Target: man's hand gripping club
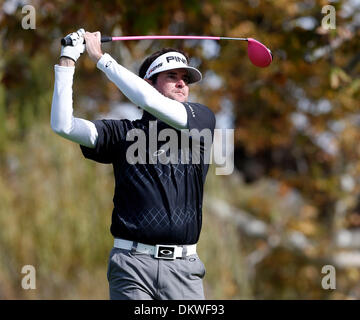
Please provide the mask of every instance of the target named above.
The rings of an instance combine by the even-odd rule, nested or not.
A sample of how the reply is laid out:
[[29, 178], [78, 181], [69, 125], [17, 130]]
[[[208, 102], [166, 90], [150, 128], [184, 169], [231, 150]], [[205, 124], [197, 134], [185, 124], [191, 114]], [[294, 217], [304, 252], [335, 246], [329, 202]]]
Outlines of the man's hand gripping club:
[[103, 54], [103, 53], [101, 49], [101, 33], [98, 31], [93, 33], [87, 32], [85, 33], [84, 37], [86, 44], [86, 49], [90, 57], [96, 64]]
[[72, 45], [63, 46], [61, 47], [60, 62], [60, 66], [74, 66], [80, 55], [84, 52], [86, 48], [90, 58], [96, 63], [100, 59], [103, 54], [101, 50], [101, 36], [100, 32], [90, 33], [81, 28], [77, 31], [69, 34], [66, 37], [71, 39]]
[[[64, 62], [60, 64], [60, 65], [64, 65], [63, 63], [65, 63], [65, 65], [73, 66], [80, 56], [85, 50], [84, 38], [85, 30], [81, 28], [77, 31], [69, 34], [65, 37], [69, 37], [72, 41], [72, 45], [63, 46], [61, 47], [60, 62]], [[73, 62], [69, 61], [70, 58]]]

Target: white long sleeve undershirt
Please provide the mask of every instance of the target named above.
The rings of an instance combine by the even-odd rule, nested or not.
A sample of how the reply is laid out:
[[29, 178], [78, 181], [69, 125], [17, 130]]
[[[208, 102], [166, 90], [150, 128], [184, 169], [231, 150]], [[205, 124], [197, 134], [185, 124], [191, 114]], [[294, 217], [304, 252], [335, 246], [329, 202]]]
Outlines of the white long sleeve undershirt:
[[75, 67], [67, 67], [55, 65], [55, 80], [51, 112], [51, 129], [58, 134], [63, 137], [72, 141], [91, 148], [95, 147], [98, 135], [97, 129], [93, 123], [84, 119], [73, 117], [73, 103], [72, 94], [73, 76], [75, 71]]
[[[184, 129], [187, 125], [187, 113], [183, 104], [177, 101], [164, 96], [148, 83], [130, 71], [120, 65], [108, 54], [104, 54], [97, 63], [97, 67], [104, 72], [107, 76], [123, 93], [127, 98], [135, 104], [176, 129]], [[84, 119], [73, 117], [73, 110], [72, 87], [75, 67], [67, 67], [55, 65], [55, 81], [51, 112], [51, 127], [54, 132], [67, 139], [93, 149], [96, 145], [98, 134], [96, 127], [92, 122]]]

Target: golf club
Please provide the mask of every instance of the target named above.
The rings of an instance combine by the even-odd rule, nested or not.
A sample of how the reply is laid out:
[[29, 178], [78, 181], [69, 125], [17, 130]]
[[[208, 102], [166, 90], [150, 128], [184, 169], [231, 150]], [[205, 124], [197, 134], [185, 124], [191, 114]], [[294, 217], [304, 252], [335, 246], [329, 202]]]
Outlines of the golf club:
[[[239, 38], [227, 37], [205, 36], [192, 36], [170, 35], [152, 35], [148, 36], [122, 36], [118, 37], [102, 36], [101, 38], [101, 42], [119, 41], [132, 40], [157, 40], [174, 39], [197, 40], [230, 40], [247, 41], [248, 43], [247, 53], [250, 60], [255, 66], [260, 67], [267, 67], [272, 61], [273, 57], [271, 51], [264, 45], [258, 41], [252, 38]], [[65, 37], [61, 39], [61, 45], [72, 45], [72, 41], [70, 37]]]

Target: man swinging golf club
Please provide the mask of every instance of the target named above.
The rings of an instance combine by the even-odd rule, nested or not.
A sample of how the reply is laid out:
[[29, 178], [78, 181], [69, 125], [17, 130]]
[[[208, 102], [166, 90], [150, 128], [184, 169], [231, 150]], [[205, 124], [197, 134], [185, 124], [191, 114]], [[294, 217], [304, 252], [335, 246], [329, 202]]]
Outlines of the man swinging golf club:
[[[113, 165], [115, 181], [114, 206], [112, 214], [111, 232], [114, 238], [114, 246], [109, 254], [108, 275], [110, 299], [140, 300], [155, 299], [204, 299], [204, 294], [202, 281], [206, 269], [196, 253], [196, 244], [199, 238], [202, 222], [202, 206], [204, 185], [208, 167], [204, 154], [212, 146], [199, 139], [188, 135], [190, 145], [197, 139], [201, 149], [198, 163], [181, 161], [182, 145], [177, 144], [179, 162], [166, 162], [152, 161], [130, 163], [126, 153], [135, 141], [128, 138], [130, 131], [142, 131], [146, 141], [144, 153], [147, 159], [171, 149], [162, 148], [166, 143], [158, 141], [158, 151], [151, 152], [151, 132], [166, 129], [176, 133], [178, 138], [183, 135], [183, 131], [194, 129], [200, 130], [207, 129], [211, 134], [211, 141], [215, 126], [215, 117], [212, 111], [200, 104], [188, 102], [189, 84], [199, 82], [202, 77], [200, 71], [188, 65], [188, 59], [185, 53], [179, 50], [169, 48], [161, 50], [146, 58], [140, 68], [139, 77], [117, 63], [109, 54], [101, 52], [100, 32], [89, 33], [81, 29], [69, 35], [73, 45], [62, 46], [59, 65], [55, 65], [55, 80], [51, 114], [51, 127], [57, 134], [80, 145], [82, 153], [86, 158], [99, 162]], [[72, 87], [76, 61], [86, 49], [89, 56], [106, 75], [123, 93], [129, 100], [144, 110], [142, 118], [136, 121], [122, 120], [101, 120], [91, 121], [73, 117]]]

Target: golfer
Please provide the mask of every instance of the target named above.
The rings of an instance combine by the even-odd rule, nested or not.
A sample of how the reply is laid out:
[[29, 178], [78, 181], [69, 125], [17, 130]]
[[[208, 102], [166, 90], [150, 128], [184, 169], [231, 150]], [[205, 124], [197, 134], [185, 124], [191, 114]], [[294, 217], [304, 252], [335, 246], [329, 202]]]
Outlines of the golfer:
[[[205, 161], [204, 152], [212, 147], [202, 139], [191, 135], [191, 129], [208, 130], [213, 135], [215, 124], [215, 114], [205, 106], [197, 103], [188, 102], [189, 85], [200, 81], [202, 77], [200, 71], [188, 65], [188, 58], [185, 53], [179, 50], [168, 48], [159, 51], [145, 59], [140, 68], [138, 76], [117, 63], [109, 54], [101, 52], [100, 32], [90, 33], [81, 29], [69, 35], [73, 42], [73, 46], [62, 46], [59, 65], [55, 65], [55, 80], [51, 112], [51, 127], [55, 133], [80, 145], [82, 153], [86, 158], [102, 163], [113, 165], [115, 182], [114, 205], [110, 232], [114, 238], [114, 246], [109, 254], [108, 273], [110, 299], [138, 300], [189, 299], [205, 299], [202, 280], [205, 274], [205, 269], [196, 251], [202, 224], [202, 206], [204, 185], [209, 163]], [[144, 110], [142, 118], [134, 121], [126, 120], [102, 120], [90, 121], [73, 116], [72, 88], [76, 62], [85, 49], [101, 71], [113, 82], [130, 101]], [[184, 152], [181, 143], [176, 144], [179, 161], [154, 161], [154, 157], [167, 154], [173, 149], [165, 147], [167, 143], [159, 138], [155, 152], [151, 149], [153, 141], [152, 132], [160, 133], [164, 128], [176, 134], [179, 139], [187, 132], [190, 145], [197, 140], [201, 145], [200, 161], [182, 161]], [[134, 139], [129, 138], [133, 132], [143, 132], [137, 138], [146, 137], [143, 150], [138, 150], [137, 154], [146, 155], [146, 161], [129, 162], [128, 152], [134, 145]]]

